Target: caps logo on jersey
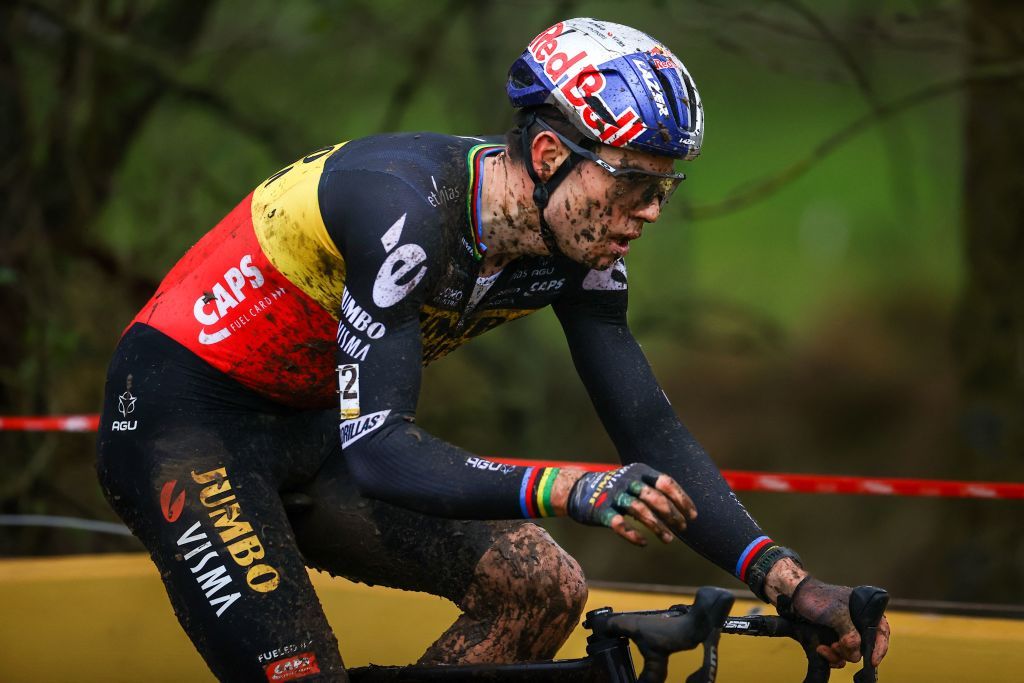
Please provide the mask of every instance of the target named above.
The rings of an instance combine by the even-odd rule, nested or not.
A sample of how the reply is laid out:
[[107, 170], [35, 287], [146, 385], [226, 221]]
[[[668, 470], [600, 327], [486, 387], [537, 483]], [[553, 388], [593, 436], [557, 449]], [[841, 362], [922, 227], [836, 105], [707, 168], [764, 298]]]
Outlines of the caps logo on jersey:
[[[248, 254], [242, 256], [237, 267], [232, 267], [225, 271], [221, 281], [217, 282], [196, 299], [193, 308], [194, 318], [204, 326], [200, 331], [198, 337], [200, 344], [211, 345], [230, 337], [232, 330], [239, 329], [260, 314], [284, 293], [284, 289], [278, 289], [252, 302], [248, 309], [242, 312], [225, 324], [224, 319], [229, 313], [265, 284], [265, 279], [260, 269], [252, 263], [252, 256]], [[207, 328], [221, 325], [221, 329], [210, 332]]]

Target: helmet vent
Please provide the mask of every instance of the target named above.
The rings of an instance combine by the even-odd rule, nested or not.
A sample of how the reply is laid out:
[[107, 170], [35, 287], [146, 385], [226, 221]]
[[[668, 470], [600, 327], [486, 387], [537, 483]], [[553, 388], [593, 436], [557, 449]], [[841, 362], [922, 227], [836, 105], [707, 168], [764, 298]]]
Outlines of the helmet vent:
[[523, 88], [533, 85], [536, 81], [534, 74], [526, 67], [521, 63], [517, 63], [510, 74], [510, 79], [514, 87]]
[[687, 99], [686, 103], [687, 111], [687, 124], [686, 129], [689, 133], [695, 131], [697, 115], [696, 114], [698, 99], [695, 93], [694, 84], [685, 70], [680, 69], [680, 73], [687, 93]]
[[656, 77], [669, 104], [668, 108], [674, 120], [675, 128], [681, 127], [681, 121], [684, 115], [680, 110], [681, 104], [678, 98], [671, 95], [676, 91], [672, 84], [664, 74], [662, 70], [657, 68], [652, 68]]
[[601, 99], [594, 95], [588, 95], [583, 98], [584, 102], [591, 107], [600, 118], [609, 124], [615, 124], [615, 118], [605, 105]]

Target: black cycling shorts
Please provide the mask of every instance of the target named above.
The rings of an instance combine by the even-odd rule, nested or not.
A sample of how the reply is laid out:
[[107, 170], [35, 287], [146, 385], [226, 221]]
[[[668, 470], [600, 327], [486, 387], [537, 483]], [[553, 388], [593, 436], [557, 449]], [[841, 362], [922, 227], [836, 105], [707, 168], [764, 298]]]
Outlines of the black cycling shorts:
[[[343, 667], [338, 645], [306, 573], [306, 564], [356, 581], [434, 593], [458, 603], [466, 592], [479, 558], [499, 537], [521, 522], [457, 521], [431, 517], [360, 496], [347, 472], [339, 446], [337, 410], [298, 410], [275, 403], [238, 384], [153, 328], [137, 323], [123, 336], [109, 368], [99, 435], [97, 468], [101, 485], [112, 507], [149, 551], [161, 575], [178, 620], [215, 675], [223, 681], [336, 680]], [[286, 507], [282, 497], [298, 504]]]

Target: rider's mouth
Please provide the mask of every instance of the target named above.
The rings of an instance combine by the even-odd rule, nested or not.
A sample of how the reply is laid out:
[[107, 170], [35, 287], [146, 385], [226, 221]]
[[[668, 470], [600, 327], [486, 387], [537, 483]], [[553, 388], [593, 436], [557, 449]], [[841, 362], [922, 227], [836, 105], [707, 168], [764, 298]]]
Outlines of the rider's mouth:
[[622, 255], [623, 255], [629, 251], [629, 243], [633, 240], [638, 239], [641, 235], [641, 231], [636, 231], [628, 234], [613, 236], [610, 239], [613, 245], [613, 251]]

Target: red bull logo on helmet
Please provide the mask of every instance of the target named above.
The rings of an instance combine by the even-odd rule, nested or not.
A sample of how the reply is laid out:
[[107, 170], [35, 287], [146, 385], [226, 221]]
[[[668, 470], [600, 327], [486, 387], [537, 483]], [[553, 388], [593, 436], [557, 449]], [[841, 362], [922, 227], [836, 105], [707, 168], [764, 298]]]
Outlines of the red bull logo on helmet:
[[[565, 31], [565, 22], [559, 22], [538, 36], [530, 43], [528, 50], [536, 61], [543, 66], [544, 72], [551, 80], [556, 92], [578, 111], [583, 121], [594, 133], [601, 142], [614, 146], [622, 146], [635, 139], [644, 132], [643, 122], [633, 108], [629, 107], [623, 112], [616, 114], [599, 95], [607, 83], [605, 76], [599, 71], [590, 55], [582, 49], [571, 55], [564, 49], [560, 50], [559, 38]], [[598, 115], [593, 105], [596, 101], [615, 118], [610, 122]]]
[[659, 45], [650, 49], [649, 53], [656, 68], [660, 70], [661, 69], [678, 68], [676, 63], [665, 48]]

